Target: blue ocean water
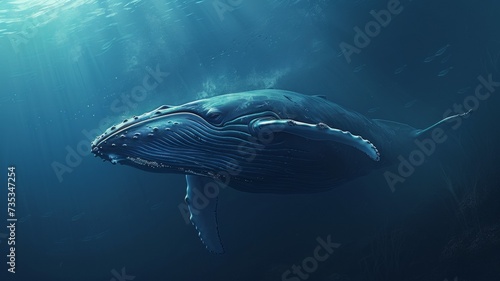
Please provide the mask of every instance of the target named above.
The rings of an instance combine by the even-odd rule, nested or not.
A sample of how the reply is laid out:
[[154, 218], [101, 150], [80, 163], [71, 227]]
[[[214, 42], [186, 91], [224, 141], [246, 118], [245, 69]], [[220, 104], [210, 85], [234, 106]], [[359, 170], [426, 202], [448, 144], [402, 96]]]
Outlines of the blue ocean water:
[[[13, 0], [0, 2], [0, 137], [0, 280], [103, 280], [498, 280], [500, 276], [500, 225], [498, 159], [499, 82], [500, 53], [498, 1], [362, 0], [186, 0], [182, 1]], [[266, 88], [285, 89], [309, 95], [320, 95], [371, 118], [388, 119], [424, 128], [452, 113], [474, 110], [443, 143], [403, 180], [389, 185], [385, 171], [398, 171], [398, 165], [368, 175], [327, 193], [300, 195], [279, 195], [244, 193], [227, 188], [220, 195], [218, 217], [220, 234], [227, 252], [221, 256], [207, 252], [179, 207], [184, 201], [186, 182], [182, 175], [149, 173], [128, 167], [105, 164], [90, 154], [90, 141], [114, 123], [165, 104], [175, 105], [215, 95]], [[15, 206], [8, 204], [8, 167], [15, 167]], [[336, 244], [335, 250], [323, 247], [326, 240]], [[16, 273], [8, 272], [13, 255]], [[9, 229], [10, 219], [16, 218], [15, 229]], [[315, 255], [319, 246], [323, 256]]]

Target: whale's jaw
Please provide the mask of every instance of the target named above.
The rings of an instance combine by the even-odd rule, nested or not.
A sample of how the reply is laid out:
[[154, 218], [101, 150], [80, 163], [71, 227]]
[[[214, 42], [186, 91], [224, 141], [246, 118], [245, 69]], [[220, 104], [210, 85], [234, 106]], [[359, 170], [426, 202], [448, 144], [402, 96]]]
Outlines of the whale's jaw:
[[162, 115], [154, 112], [133, 118], [110, 128], [103, 134], [95, 139], [91, 145], [94, 155], [100, 157], [105, 161], [109, 161], [113, 164], [127, 165], [152, 172], [175, 173], [210, 176], [217, 171], [225, 168], [227, 162], [231, 162], [230, 158], [237, 154], [238, 144], [250, 137], [243, 126], [232, 126], [231, 131], [224, 127], [215, 126], [193, 112], [175, 112]]

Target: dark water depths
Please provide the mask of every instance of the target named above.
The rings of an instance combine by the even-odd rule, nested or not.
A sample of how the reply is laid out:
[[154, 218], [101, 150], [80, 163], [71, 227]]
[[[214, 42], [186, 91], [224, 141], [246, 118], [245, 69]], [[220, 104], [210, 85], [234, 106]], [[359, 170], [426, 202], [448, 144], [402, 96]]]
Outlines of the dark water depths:
[[[474, 98], [476, 86], [482, 85], [478, 77], [500, 81], [500, 26], [497, 1], [406, 0], [396, 1], [257, 0], [111, 1], [48, 1], [5, 1], [0, 3], [0, 189], [0, 280], [103, 280], [311, 280], [498, 280], [500, 276], [500, 202], [498, 109], [500, 87], [491, 87], [489, 98]], [[181, 175], [152, 174], [126, 167], [111, 165], [89, 156], [89, 140], [111, 124], [165, 104], [178, 104], [213, 95], [264, 88], [280, 88], [311, 95], [318, 94], [372, 118], [390, 119], [423, 128], [443, 118], [448, 109], [455, 112], [454, 103], [474, 107], [475, 111], [405, 180], [396, 184], [392, 193], [382, 170], [323, 194], [283, 196], [241, 193], [227, 188], [221, 194], [219, 204], [220, 231], [227, 253], [219, 256], [208, 253], [201, 244], [193, 227], [186, 223], [178, 208], [185, 196], [185, 179]], [[9, 165], [16, 166], [16, 274], [8, 273], [7, 172]], [[327, 236], [341, 245], [323, 261], [307, 259]], [[364, 30], [367, 25], [372, 36], [356, 47], [354, 26]], [[353, 54], [340, 52], [341, 41], [358, 49]], [[139, 90], [146, 76], [155, 86], [143, 93]], [[301, 272], [282, 275], [294, 265], [301, 265]], [[376, 11], [385, 27], [375, 24], [371, 9]], [[381, 9], [393, 11], [390, 21], [380, 13]]]

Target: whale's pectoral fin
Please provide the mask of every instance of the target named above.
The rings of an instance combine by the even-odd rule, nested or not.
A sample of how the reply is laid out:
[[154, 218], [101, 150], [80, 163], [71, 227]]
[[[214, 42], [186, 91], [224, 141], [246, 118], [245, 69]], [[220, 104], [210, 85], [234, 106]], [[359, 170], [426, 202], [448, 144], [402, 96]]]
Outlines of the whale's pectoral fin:
[[366, 154], [375, 161], [380, 161], [380, 155], [377, 149], [370, 141], [365, 139], [360, 136], [354, 135], [348, 131], [344, 131], [330, 127], [324, 123], [312, 124], [297, 121], [289, 119], [258, 119], [253, 121], [251, 125], [254, 132], [258, 132], [264, 130], [269, 130], [272, 132], [284, 132], [315, 140], [328, 141], [332, 141], [344, 144], [353, 147]]
[[[202, 242], [209, 251], [220, 254], [225, 253], [220, 239], [217, 220], [217, 211], [218, 197], [211, 194], [204, 194], [204, 190], [210, 190], [210, 185], [218, 185], [213, 179], [200, 176], [186, 175], [187, 186], [186, 201], [190, 214], [190, 220], [195, 227]], [[214, 190], [218, 190], [217, 186]]]

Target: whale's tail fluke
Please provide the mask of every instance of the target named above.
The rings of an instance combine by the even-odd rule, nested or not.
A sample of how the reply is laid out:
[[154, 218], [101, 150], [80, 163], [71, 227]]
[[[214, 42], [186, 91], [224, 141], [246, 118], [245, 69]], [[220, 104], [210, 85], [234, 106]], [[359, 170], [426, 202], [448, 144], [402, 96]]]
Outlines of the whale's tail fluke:
[[385, 139], [391, 139], [390, 143], [382, 143], [379, 148], [386, 159], [391, 159], [395, 162], [399, 155], [404, 155], [415, 149], [415, 145], [420, 144], [426, 140], [431, 140], [435, 143], [443, 143], [446, 139], [446, 132], [453, 130], [457, 130], [463, 122], [462, 118], [467, 118], [471, 113], [470, 109], [468, 112], [452, 115], [447, 117], [424, 129], [418, 129], [406, 124], [392, 121], [379, 119], [373, 119], [386, 133]]
[[424, 129], [418, 129], [413, 132], [413, 138], [420, 138], [426, 136], [432, 137], [433, 134], [441, 134], [451, 129], [456, 130], [462, 123], [462, 119], [467, 117], [471, 115], [472, 110], [462, 113], [449, 116], [430, 126]]

